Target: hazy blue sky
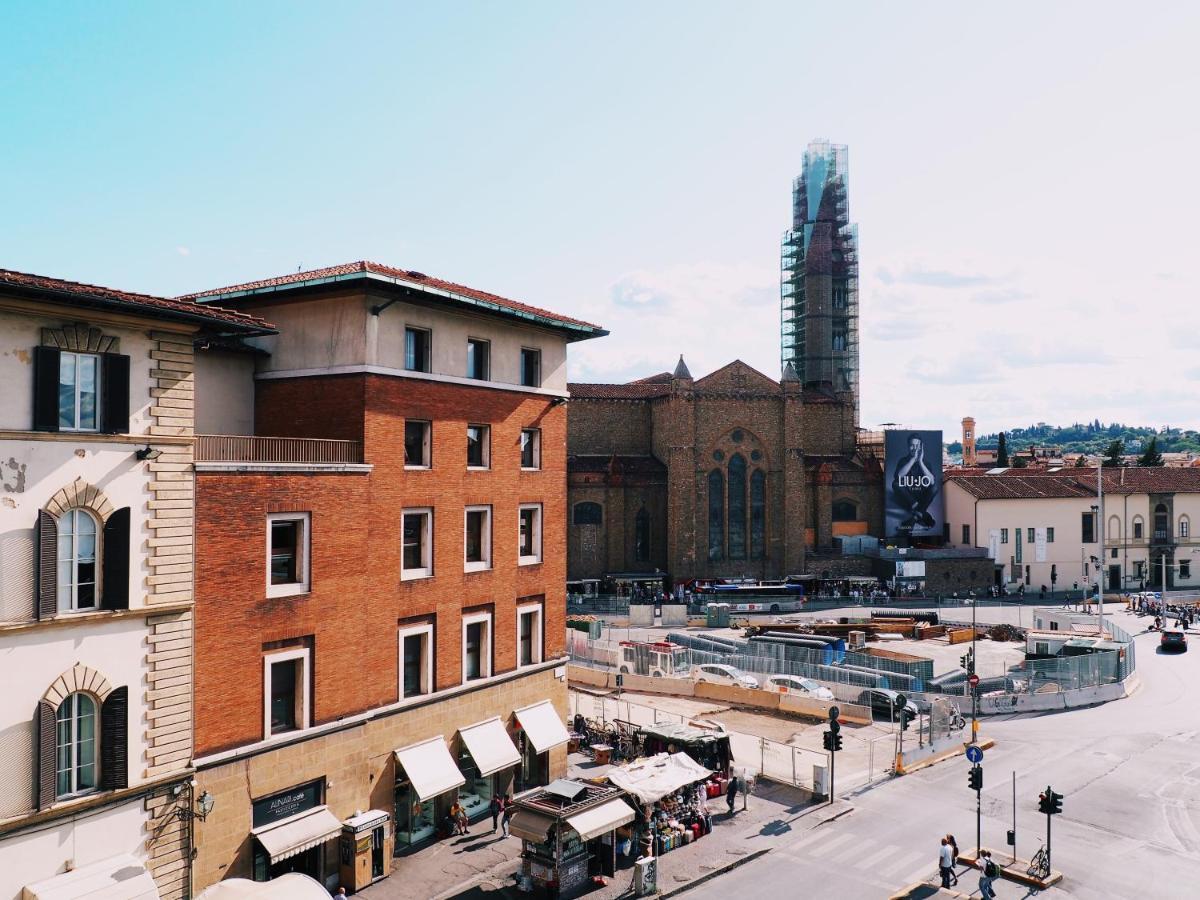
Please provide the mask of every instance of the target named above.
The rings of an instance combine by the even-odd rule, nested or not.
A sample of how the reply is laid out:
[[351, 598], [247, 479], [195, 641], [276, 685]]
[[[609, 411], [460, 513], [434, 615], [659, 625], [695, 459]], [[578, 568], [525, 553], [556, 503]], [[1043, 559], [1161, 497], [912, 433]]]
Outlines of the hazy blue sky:
[[957, 430], [961, 415], [974, 414], [981, 432], [1042, 420], [1117, 419], [1144, 424], [1200, 425], [1200, 276], [1196, 271], [1200, 5], [1189, 3], [804, 3], [22, 4], [0, 1], [5, 53], [0, 70], [0, 266], [168, 295], [361, 258], [414, 268], [604, 324], [613, 335], [573, 348], [575, 380], [626, 379], [670, 368], [681, 351], [697, 376], [736, 357], [777, 376], [779, 237], [789, 223], [790, 186], [807, 141], [820, 136], [850, 145], [851, 213], [860, 229], [864, 425], [887, 421]]

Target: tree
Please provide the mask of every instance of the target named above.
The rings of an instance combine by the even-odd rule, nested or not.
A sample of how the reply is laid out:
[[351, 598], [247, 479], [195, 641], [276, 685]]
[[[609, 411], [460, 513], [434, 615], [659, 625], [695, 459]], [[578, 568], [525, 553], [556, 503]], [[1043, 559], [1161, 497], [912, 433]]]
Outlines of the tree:
[[1111, 442], [1105, 452], [1102, 462], [1102, 467], [1114, 467], [1118, 468], [1123, 466], [1124, 442], [1118, 439]]
[[1086, 465], [1086, 453], [1081, 452], [1078, 456], [1074, 467], [1080, 468], [1084, 468]]
[[1140, 457], [1137, 464], [1140, 467], [1159, 467], [1165, 464], [1162, 453], [1157, 449], [1157, 437], [1152, 437], [1144, 452]]
[[1008, 467], [1010, 464], [1007, 446], [1007, 442], [1005, 432], [1000, 432], [998, 439], [998, 446], [996, 463], [997, 467]]
[[1019, 469], [1027, 467], [1027, 460], [1023, 457], [1014, 457], [1012, 461], [1013, 467]]

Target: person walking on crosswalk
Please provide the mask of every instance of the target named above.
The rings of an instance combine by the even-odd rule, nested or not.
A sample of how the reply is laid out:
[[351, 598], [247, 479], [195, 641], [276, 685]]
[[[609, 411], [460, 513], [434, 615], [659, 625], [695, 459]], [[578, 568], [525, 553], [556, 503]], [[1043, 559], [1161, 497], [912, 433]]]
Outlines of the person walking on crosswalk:
[[939, 872], [941, 880], [941, 887], [948, 889], [951, 887], [951, 877], [953, 869], [953, 851], [948, 839], [944, 836], [941, 840], [941, 844], [939, 852]]

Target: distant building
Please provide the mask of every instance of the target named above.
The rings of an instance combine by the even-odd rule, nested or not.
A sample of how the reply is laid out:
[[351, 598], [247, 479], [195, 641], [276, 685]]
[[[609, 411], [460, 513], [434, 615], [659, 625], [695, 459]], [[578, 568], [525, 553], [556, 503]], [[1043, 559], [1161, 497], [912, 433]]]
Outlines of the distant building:
[[975, 421], [972, 417], [963, 417], [962, 422], [962, 461], [964, 466], [971, 467], [977, 464]]

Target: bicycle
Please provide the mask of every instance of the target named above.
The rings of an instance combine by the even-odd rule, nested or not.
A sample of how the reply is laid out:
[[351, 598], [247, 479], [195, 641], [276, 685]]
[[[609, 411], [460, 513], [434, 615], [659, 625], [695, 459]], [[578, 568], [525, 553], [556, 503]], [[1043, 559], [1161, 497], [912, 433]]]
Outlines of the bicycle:
[[1044, 846], [1038, 850], [1027, 869], [1027, 876], [1034, 877], [1044, 880], [1050, 875], [1050, 862]]

